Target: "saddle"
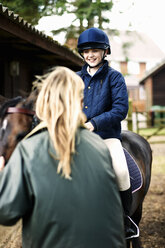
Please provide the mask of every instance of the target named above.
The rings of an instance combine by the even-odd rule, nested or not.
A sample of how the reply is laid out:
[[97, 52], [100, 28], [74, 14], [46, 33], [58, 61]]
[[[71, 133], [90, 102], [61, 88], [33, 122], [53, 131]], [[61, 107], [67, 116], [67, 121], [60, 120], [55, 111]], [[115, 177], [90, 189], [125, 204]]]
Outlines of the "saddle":
[[[132, 192], [133, 193], [137, 191], [142, 187], [143, 181], [142, 175], [137, 163], [136, 162], [129, 152], [123, 147], [123, 148], [125, 155], [129, 172], [130, 178], [130, 180]], [[128, 218], [130, 225], [130, 230], [133, 230], [134, 232], [125, 238], [127, 239], [131, 239], [139, 237], [139, 228], [133, 220], [128, 216], [126, 217]]]
[[142, 187], [143, 181], [142, 175], [140, 170], [136, 162], [129, 152], [124, 148], [123, 148], [125, 155], [127, 163], [130, 176], [130, 178], [132, 193], [133, 193], [137, 191]]

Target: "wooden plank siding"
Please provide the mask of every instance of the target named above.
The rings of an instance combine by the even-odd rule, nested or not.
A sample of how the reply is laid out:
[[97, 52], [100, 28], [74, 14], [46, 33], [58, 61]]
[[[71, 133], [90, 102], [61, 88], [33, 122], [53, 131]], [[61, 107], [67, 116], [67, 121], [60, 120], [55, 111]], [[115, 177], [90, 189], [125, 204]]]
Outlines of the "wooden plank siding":
[[70, 49], [68, 47], [60, 45], [57, 41], [54, 41], [51, 37], [47, 36], [28, 23], [20, 17], [0, 4], [0, 72], [0, 94], [8, 98], [23, 94], [24, 91], [28, 93], [31, 91], [32, 83], [35, 79], [35, 75], [41, 75], [46, 72], [50, 68], [56, 66], [65, 66], [75, 71], [80, 70], [81, 66], [83, 65], [83, 61], [81, 57]]

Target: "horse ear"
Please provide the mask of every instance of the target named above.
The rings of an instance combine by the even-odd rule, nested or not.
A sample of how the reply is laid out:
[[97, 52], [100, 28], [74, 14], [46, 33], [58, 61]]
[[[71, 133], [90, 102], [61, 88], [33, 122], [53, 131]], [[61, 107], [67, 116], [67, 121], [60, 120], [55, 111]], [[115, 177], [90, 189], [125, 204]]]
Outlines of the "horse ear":
[[26, 107], [29, 109], [33, 109], [34, 111], [36, 101], [37, 99], [38, 93], [38, 89], [37, 88], [33, 90], [27, 98], [26, 101]]

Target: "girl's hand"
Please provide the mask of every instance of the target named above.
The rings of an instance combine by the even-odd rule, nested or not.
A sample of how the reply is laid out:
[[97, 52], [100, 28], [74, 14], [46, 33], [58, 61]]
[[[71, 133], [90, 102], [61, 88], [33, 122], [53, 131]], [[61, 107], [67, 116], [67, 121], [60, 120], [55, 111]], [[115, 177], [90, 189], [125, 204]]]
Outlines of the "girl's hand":
[[3, 156], [0, 156], [0, 171], [2, 171], [5, 165], [5, 160]]
[[93, 131], [94, 129], [94, 127], [91, 122], [87, 122], [86, 124], [85, 122], [85, 126], [89, 131]]

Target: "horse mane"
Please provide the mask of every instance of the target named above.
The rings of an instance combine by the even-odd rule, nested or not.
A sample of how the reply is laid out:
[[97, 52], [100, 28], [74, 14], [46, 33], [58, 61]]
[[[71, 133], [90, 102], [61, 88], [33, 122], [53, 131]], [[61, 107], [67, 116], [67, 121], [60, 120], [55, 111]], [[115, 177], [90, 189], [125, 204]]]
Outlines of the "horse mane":
[[10, 107], [15, 107], [19, 102], [23, 101], [23, 97], [19, 96], [15, 97], [4, 102], [0, 107], [0, 119], [3, 119], [5, 117], [7, 109]]
[[5, 101], [9, 100], [9, 99], [2, 95], [0, 95], [0, 107]]
[[37, 97], [39, 92], [37, 88], [36, 88], [32, 89], [32, 90], [30, 94], [25, 100], [23, 103], [22, 107], [25, 108], [29, 109], [30, 110], [34, 110], [35, 112], [35, 108]]

